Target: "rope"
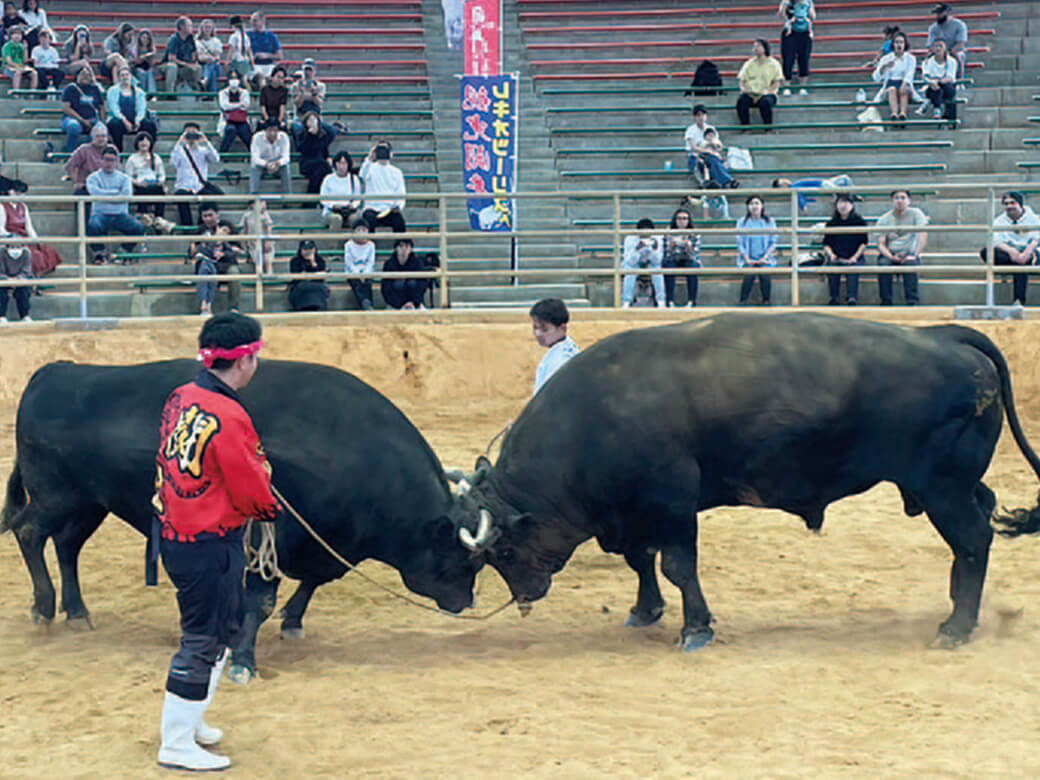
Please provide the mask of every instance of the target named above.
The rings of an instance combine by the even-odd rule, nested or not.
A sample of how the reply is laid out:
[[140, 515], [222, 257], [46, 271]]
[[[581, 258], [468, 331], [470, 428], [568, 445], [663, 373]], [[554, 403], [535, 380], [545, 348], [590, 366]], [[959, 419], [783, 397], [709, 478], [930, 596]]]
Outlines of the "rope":
[[[296, 510], [288, 500], [272, 485], [272, 492], [296, 521], [338, 562], [345, 566], [349, 572], [354, 572], [365, 581], [383, 591], [414, 606], [455, 619], [481, 621], [486, 620], [498, 614], [514, 603], [515, 597], [485, 615], [454, 614], [421, 602], [387, 587], [367, 576], [344, 558], [324, 540]], [[271, 526], [268, 530], [271, 541], [271, 552], [269, 556], [273, 570], [279, 574], [273, 540], [273, 523], [262, 523], [261, 526]], [[260, 569], [249, 568], [250, 571], [256, 571], [263, 577]], [[265, 550], [263, 539], [258, 551]], [[251, 549], [247, 541], [247, 556]], [[256, 565], [262, 568], [262, 563], [258, 561]]]
[[278, 566], [274, 529], [274, 524], [269, 522], [260, 522], [260, 544], [255, 549], [252, 545], [254, 518], [249, 518], [244, 528], [244, 543], [246, 558], [246, 570], [256, 574], [265, 582], [286, 577]]
[[490, 452], [495, 443], [505, 434], [510, 430], [512, 423], [507, 423], [505, 427], [498, 432], [489, 443], [484, 453], [484, 457], [490, 457]]

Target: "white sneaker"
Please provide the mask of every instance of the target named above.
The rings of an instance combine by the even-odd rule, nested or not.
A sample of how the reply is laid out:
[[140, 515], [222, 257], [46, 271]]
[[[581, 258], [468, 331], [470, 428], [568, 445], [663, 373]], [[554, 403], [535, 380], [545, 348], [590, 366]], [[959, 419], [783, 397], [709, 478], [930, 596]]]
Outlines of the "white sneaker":
[[196, 701], [184, 699], [166, 690], [161, 719], [161, 744], [158, 754], [158, 762], [161, 766], [196, 771], [213, 771], [226, 769], [231, 766], [230, 758], [209, 752], [198, 745], [195, 740], [195, 732], [205, 710], [206, 700]]
[[919, 116], [923, 116], [925, 114], [927, 107], [927, 103], [921, 103], [917, 108], [914, 113]]
[[31, 323], [33, 322], [32, 318], [28, 315], [22, 317], [20, 321], [26, 323]]
[[663, 301], [658, 301], [657, 304], [657, 308], [666, 308], [666, 303]]
[[809, 93], [807, 89], [803, 88], [800, 88], [798, 94], [802, 96], [807, 96]]
[[9, 323], [8, 317], [4, 316], [0, 316], [0, 325], [5, 325]]
[[785, 88], [782, 92], [783, 97], [784, 96], [791, 96], [792, 92], [789, 88]]
[[938, 108], [934, 108], [933, 113], [933, 115], [932, 113], [934, 119], [938, 119], [942, 117], [942, 109]]
[[[631, 303], [631, 302], [626, 301], [622, 303], [622, 308], [630, 308], [632, 304]], [[6, 323], [6, 318], [4, 320]]]

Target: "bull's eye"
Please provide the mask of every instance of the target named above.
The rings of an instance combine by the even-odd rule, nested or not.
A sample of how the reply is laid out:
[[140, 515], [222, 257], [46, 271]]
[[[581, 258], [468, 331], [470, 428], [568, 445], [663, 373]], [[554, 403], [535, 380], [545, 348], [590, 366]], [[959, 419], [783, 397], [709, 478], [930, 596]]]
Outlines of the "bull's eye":
[[508, 563], [514, 559], [515, 555], [513, 550], [507, 547], [500, 550], [495, 550], [495, 556], [498, 561], [504, 563]]

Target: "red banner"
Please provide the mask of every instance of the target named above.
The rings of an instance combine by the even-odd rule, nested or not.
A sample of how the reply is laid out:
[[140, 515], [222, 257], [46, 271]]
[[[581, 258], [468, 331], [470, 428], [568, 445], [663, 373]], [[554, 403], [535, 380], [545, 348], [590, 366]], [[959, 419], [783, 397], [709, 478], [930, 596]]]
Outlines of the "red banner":
[[501, 0], [465, 0], [464, 17], [465, 76], [487, 76], [500, 75], [502, 66], [501, 25]]

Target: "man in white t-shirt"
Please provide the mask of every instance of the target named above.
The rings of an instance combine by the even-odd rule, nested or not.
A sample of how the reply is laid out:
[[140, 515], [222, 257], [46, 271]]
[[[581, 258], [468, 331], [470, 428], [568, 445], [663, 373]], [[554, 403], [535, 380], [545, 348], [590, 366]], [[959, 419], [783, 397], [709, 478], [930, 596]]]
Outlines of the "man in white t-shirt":
[[706, 166], [710, 180], [725, 188], [735, 187], [733, 175], [726, 169], [725, 164], [716, 147], [707, 143], [704, 134], [710, 129], [716, 129], [707, 123], [708, 109], [703, 105], [699, 104], [692, 107], [694, 122], [686, 130], [684, 136], [685, 147], [688, 155], [688, 164], [690, 172], [694, 173], [699, 161]]
[[363, 217], [372, 232], [379, 226], [390, 226], [393, 232], [406, 232], [406, 224], [403, 213], [406, 201], [406, 190], [403, 172], [391, 163], [392, 151], [389, 141], [381, 140], [372, 147], [360, 170], [360, 174], [366, 194], [370, 193], [377, 197], [365, 197]]
[[530, 311], [534, 338], [538, 344], [548, 350], [537, 368], [534, 386], [534, 394], [568, 361], [580, 352], [580, 348], [567, 334], [567, 325], [569, 321], [569, 314], [565, 302], [557, 298], [547, 298], [537, 302]]

